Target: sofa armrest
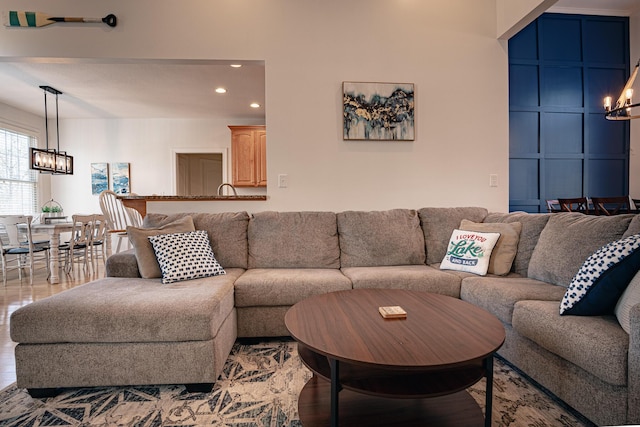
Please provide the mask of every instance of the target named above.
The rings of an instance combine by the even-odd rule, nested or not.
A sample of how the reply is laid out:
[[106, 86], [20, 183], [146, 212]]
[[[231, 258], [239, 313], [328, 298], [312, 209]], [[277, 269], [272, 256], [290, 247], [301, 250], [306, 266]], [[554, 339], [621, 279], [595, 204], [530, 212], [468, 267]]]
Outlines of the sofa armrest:
[[114, 254], [107, 258], [105, 268], [107, 277], [141, 277], [134, 251], [133, 249]]
[[630, 315], [630, 329], [629, 342], [628, 365], [628, 414], [627, 423], [636, 424], [640, 424], [640, 304], [637, 304], [631, 308]]

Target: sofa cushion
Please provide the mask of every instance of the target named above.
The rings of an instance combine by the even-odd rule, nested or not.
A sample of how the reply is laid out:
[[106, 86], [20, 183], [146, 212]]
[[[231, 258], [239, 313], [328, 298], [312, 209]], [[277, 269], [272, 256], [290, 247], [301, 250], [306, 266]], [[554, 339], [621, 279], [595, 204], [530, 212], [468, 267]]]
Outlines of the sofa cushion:
[[640, 235], [633, 235], [605, 245], [587, 258], [569, 286], [560, 306], [560, 314], [571, 315], [591, 315], [612, 314], [618, 300], [635, 274], [640, 270]]
[[606, 216], [592, 216], [573, 212], [553, 213], [547, 224], [540, 235], [539, 241], [534, 250], [529, 264], [528, 277], [567, 287], [586, 259], [599, 248], [610, 242], [620, 239], [627, 229], [632, 216], [628, 215]]
[[248, 265], [247, 259], [248, 255], [247, 230], [249, 219], [247, 212], [228, 212], [224, 213], [183, 213], [167, 215], [154, 213], [148, 213], [144, 219], [144, 228], [158, 227], [176, 220], [185, 216], [191, 216], [196, 230], [207, 230], [211, 246], [219, 263], [226, 268], [241, 268], [246, 269]]
[[189, 215], [175, 221], [156, 228], [139, 228], [131, 226], [127, 226], [127, 235], [133, 247], [139, 271], [141, 277], [146, 278], [160, 278], [162, 273], [154, 252], [148, 237], [163, 234], [187, 232], [196, 230], [192, 219]]
[[479, 207], [460, 207], [458, 208], [423, 208], [418, 210], [422, 230], [426, 247], [426, 260], [427, 264], [441, 263], [446, 253], [450, 237], [454, 229], [459, 228], [460, 222], [465, 219], [475, 222], [482, 222], [488, 213], [487, 209]]
[[209, 242], [207, 232], [202, 230], [183, 233], [164, 234], [149, 237], [162, 272], [162, 283], [166, 284], [180, 281], [227, 274], [215, 258]]
[[551, 215], [552, 214], [531, 214], [523, 212], [515, 212], [511, 213], [490, 213], [485, 217], [484, 222], [493, 223], [506, 223], [519, 222], [522, 226], [516, 255], [513, 261], [512, 271], [522, 276], [527, 276], [528, 269], [531, 256], [539, 238], [540, 234], [546, 225]]
[[527, 278], [487, 277], [474, 276], [462, 279], [460, 298], [490, 312], [507, 324], [511, 324], [512, 320], [514, 305], [517, 301], [533, 299], [555, 301], [557, 307], [566, 289], [562, 287]]
[[560, 316], [558, 308], [558, 302], [544, 301], [520, 301], [515, 304], [513, 319], [513, 327], [518, 333], [534, 342], [543, 348], [576, 365], [606, 382], [611, 384], [623, 386], [627, 385], [627, 376], [629, 337], [617, 322], [615, 317], [611, 315], [603, 316]]
[[500, 237], [500, 233], [483, 233], [479, 232], [454, 229], [450, 239], [449, 247], [445, 256], [441, 263], [440, 268], [444, 269], [468, 272], [480, 275], [486, 275], [489, 265], [492, 252], [497, 242]]
[[[638, 234], [640, 234], [640, 215], [634, 215], [630, 223], [628, 228], [625, 232], [623, 236], [623, 237], [627, 237], [631, 235]], [[636, 208], [640, 209], [640, 205]]]
[[[460, 280], [464, 279], [468, 277], [478, 277], [478, 275], [476, 274], [466, 272], [451, 270], [445, 270], [446, 274], [454, 275], [460, 278]], [[504, 276], [500, 276], [488, 273], [485, 277], [489, 277], [498, 278], [502, 277], [515, 278], [519, 278], [523, 276], [513, 272], [511, 272]], [[436, 269], [440, 269], [440, 263], [428, 265]]]
[[354, 289], [361, 288], [397, 288], [410, 290], [431, 292], [459, 298], [461, 278], [457, 276], [430, 266], [422, 265], [404, 265], [402, 266], [358, 267], [343, 268], [342, 271], [351, 281]]
[[627, 333], [631, 333], [631, 314], [630, 314], [632, 307], [640, 304], [640, 271], [638, 271], [618, 301], [615, 307], [614, 312], [621, 326]]
[[425, 245], [418, 215], [415, 210], [401, 209], [395, 209], [386, 211], [345, 211], [337, 214], [340, 247], [341, 251], [340, 258], [342, 267], [356, 267], [398, 265], [425, 264]]
[[500, 236], [491, 254], [488, 267], [487, 273], [503, 276], [508, 274], [511, 270], [512, 264], [516, 254], [522, 226], [521, 222], [501, 223], [477, 223], [467, 220], [461, 220], [460, 229], [482, 232], [498, 232]]
[[337, 232], [336, 214], [329, 212], [259, 212], [251, 215], [248, 227], [249, 257], [249, 268], [340, 268], [340, 250]]
[[[105, 273], [106, 277], [141, 277], [134, 251], [134, 249], [129, 249], [129, 250], [118, 252], [120, 253], [115, 253], [108, 257], [105, 263]], [[155, 254], [153, 254], [154, 260], [155, 258]]]
[[269, 269], [257, 268], [248, 270], [235, 281], [235, 307], [270, 306], [289, 306], [311, 296], [334, 291], [352, 289], [351, 281], [337, 269]]
[[12, 314], [10, 325], [12, 341], [22, 343], [104, 343], [127, 342], [164, 342], [209, 340], [215, 337], [220, 326], [233, 310], [233, 282], [245, 270], [239, 269], [227, 269], [227, 275], [211, 277], [163, 285], [159, 279], [125, 278], [105, 278], [93, 281], [21, 307]]

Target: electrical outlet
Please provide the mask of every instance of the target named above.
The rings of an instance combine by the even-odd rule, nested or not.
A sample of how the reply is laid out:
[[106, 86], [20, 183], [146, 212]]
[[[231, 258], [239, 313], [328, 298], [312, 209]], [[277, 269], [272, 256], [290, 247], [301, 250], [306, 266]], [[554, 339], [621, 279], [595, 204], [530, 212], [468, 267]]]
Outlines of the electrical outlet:
[[489, 177], [489, 186], [492, 187], [497, 187], [498, 185], [498, 175], [496, 174], [490, 174]]
[[279, 174], [278, 177], [278, 187], [281, 188], [287, 188], [289, 184], [289, 181], [288, 174]]

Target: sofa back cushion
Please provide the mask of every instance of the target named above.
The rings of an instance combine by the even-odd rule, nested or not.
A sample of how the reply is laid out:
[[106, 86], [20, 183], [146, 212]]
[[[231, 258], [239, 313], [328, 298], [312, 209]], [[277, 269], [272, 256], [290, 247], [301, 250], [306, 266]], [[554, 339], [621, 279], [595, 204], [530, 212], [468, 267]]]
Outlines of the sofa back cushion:
[[143, 278], [158, 278], [162, 277], [162, 273], [149, 237], [163, 234], [182, 233], [196, 230], [193, 220], [190, 216], [185, 216], [173, 222], [169, 223], [157, 228], [141, 228], [130, 226], [127, 227], [127, 236], [134, 249], [140, 275]]
[[[623, 237], [628, 237], [635, 234], [639, 234], [640, 232], [640, 214], [637, 214], [633, 216], [633, 217], [626, 232], [625, 232]], [[637, 207], [640, 208], [640, 206]]]
[[504, 276], [511, 272], [514, 259], [516, 255], [520, 236], [522, 228], [521, 222], [504, 223], [500, 222], [494, 223], [477, 223], [467, 220], [462, 220], [460, 226], [460, 230], [465, 230], [488, 233], [499, 233], [500, 236], [491, 253], [490, 260], [488, 266], [487, 273]]
[[465, 219], [475, 222], [482, 222], [488, 213], [487, 209], [479, 207], [461, 207], [459, 208], [423, 208], [418, 211], [419, 216], [422, 226], [423, 237], [426, 244], [426, 260], [427, 264], [432, 264], [439, 263], [444, 259], [453, 230], [459, 228], [461, 221]]
[[340, 267], [340, 249], [337, 232], [336, 214], [331, 212], [259, 212], [251, 215], [248, 228], [249, 256], [249, 268], [332, 268], [336, 269]]
[[567, 287], [584, 262], [591, 254], [604, 245], [621, 238], [627, 229], [631, 220], [632, 215], [600, 216], [594, 216], [571, 212], [552, 214], [541, 234], [530, 260], [528, 272], [528, 277], [554, 284]]
[[144, 219], [144, 227], [156, 228], [186, 216], [191, 216], [196, 230], [206, 230], [216, 259], [223, 268], [248, 268], [248, 255], [247, 232], [249, 217], [246, 212], [227, 212], [225, 213], [181, 213], [168, 215], [153, 213], [148, 213]]
[[357, 267], [380, 266], [425, 264], [425, 245], [418, 215], [415, 210], [403, 209], [395, 209], [384, 211], [345, 211], [337, 214], [338, 225], [341, 253], [340, 258], [342, 267]]
[[513, 261], [512, 271], [524, 277], [527, 277], [529, 263], [534, 249], [537, 243], [541, 233], [548, 221], [551, 214], [533, 214], [522, 212], [515, 212], [511, 213], [489, 213], [484, 220], [485, 223], [513, 223], [518, 222], [522, 224], [516, 255]]

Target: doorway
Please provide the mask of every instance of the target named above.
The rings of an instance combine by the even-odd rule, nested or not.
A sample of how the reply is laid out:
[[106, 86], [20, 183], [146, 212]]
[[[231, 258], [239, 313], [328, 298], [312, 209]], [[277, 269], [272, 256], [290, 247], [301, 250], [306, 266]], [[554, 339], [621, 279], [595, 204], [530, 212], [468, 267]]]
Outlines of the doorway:
[[220, 185], [226, 181], [227, 171], [226, 164], [227, 160], [226, 155], [226, 149], [218, 149], [206, 150], [198, 149], [194, 150], [182, 149], [173, 150], [175, 159], [173, 163], [175, 168], [173, 175], [175, 194], [179, 196], [213, 196], [217, 195], [217, 190]]

